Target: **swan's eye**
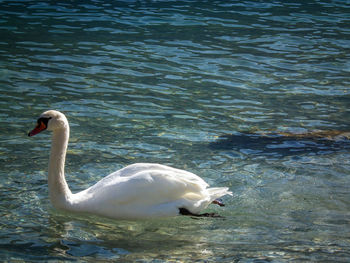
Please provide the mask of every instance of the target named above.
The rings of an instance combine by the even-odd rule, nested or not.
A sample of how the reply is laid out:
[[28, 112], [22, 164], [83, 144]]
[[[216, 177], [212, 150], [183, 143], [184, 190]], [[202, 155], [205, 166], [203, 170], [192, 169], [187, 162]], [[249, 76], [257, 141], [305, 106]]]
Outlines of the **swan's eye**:
[[40, 124], [43, 123], [47, 129], [48, 123], [48, 121], [53, 117], [42, 117], [37, 120], [38, 125], [42, 125]]

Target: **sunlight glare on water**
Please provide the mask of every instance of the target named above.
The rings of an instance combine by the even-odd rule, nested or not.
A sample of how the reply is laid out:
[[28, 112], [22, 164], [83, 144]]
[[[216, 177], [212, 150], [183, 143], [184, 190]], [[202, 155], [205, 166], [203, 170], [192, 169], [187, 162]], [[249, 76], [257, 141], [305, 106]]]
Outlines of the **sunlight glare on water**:
[[[350, 193], [349, 88], [350, 6], [348, 1], [275, 1], [271, 2], [251, 1], [117, 1], [113, 2], [95, 1], [54, 2], [25, 0], [19, 1], [0, 0], [0, 122], [0, 258], [6, 261], [46, 261], [160, 262], [167, 261], [190, 262], [198, 261], [215, 262], [347, 262], [350, 257]], [[82, 190], [114, 171], [134, 162], [156, 162], [191, 171], [199, 175], [211, 185], [229, 187], [234, 197], [224, 197], [225, 207], [210, 207], [207, 211], [219, 213], [226, 219], [194, 219], [181, 217], [133, 222], [67, 214], [54, 209], [48, 200], [47, 169], [50, 141], [49, 132], [30, 138], [25, 135], [33, 128], [40, 113], [50, 108], [65, 112], [72, 127], [66, 166], [67, 181], [73, 193]]]

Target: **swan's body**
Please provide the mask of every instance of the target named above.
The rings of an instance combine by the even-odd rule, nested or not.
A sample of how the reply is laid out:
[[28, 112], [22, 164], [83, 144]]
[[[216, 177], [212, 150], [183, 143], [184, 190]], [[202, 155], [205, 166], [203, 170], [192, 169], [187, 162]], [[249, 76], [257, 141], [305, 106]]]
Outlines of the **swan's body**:
[[163, 165], [148, 163], [139, 163], [127, 166], [105, 177], [89, 188], [78, 193], [72, 194], [65, 180], [64, 171], [65, 159], [69, 136], [69, 124], [64, 114], [52, 110], [43, 113], [39, 118], [37, 127], [28, 134], [32, 136], [46, 129], [53, 131], [48, 180], [50, 197], [51, 201], [55, 208], [76, 212], [89, 213], [119, 219], [133, 219], [174, 216], [179, 215], [181, 211], [186, 211], [193, 215], [197, 215], [210, 204], [222, 196], [230, 193], [226, 187], [216, 188], [208, 188], [208, 184], [202, 179], [193, 173]]

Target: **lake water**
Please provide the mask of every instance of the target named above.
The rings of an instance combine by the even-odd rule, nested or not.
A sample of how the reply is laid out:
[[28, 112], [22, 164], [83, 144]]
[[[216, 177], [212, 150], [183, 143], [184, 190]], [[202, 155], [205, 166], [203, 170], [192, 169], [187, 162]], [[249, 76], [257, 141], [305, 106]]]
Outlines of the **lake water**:
[[[29, 1], [0, 1], [0, 248], [0, 259], [9, 261], [166, 262], [348, 262], [350, 257], [350, 161], [349, 140], [342, 138], [304, 138], [280, 139], [278, 143], [265, 140], [264, 134], [304, 134], [317, 131], [337, 131], [346, 132], [350, 130], [350, 1], [140, 1]], [[84, 189], [111, 172], [135, 162], [157, 162], [194, 172], [214, 186], [227, 186], [235, 195], [223, 198], [226, 208], [210, 207], [207, 211], [219, 213], [226, 219], [194, 219], [186, 217], [132, 222], [66, 214], [53, 209], [48, 199], [47, 168], [50, 143], [49, 132], [29, 139], [25, 134], [34, 127], [38, 115], [49, 108], [65, 112], [71, 124], [71, 135], [66, 167], [67, 180], [73, 192]], [[225, 133], [237, 136], [237, 141], [213, 145]], [[255, 140], [249, 144], [244, 143], [244, 139]]]

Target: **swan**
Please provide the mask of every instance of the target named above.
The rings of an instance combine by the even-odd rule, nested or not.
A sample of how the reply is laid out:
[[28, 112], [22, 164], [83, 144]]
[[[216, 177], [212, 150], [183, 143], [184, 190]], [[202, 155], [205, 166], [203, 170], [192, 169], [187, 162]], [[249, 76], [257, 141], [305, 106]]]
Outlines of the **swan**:
[[232, 194], [227, 187], [208, 188], [208, 184], [198, 176], [186, 171], [155, 163], [138, 163], [127, 166], [108, 175], [87, 189], [77, 193], [72, 193], [65, 179], [64, 168], [70, 130], [68, 120], [64, 114], [55, 110], [50, 110], [41, 114], [34, 129], [27, 134], [31, 137], [45, 130], [52, 131], [52, 140], [48, 171], [48, 182], [50, 202], [57, 209], [71, 212], [86, 213], [116, 219], [138, 219], [164, 217], [168, 217], [180, 215], [201, 216], [209, 216], [214, 214], [199, 214], [204, 209], [212, 203], [224, 206], [218, 199], [222, 196]]

